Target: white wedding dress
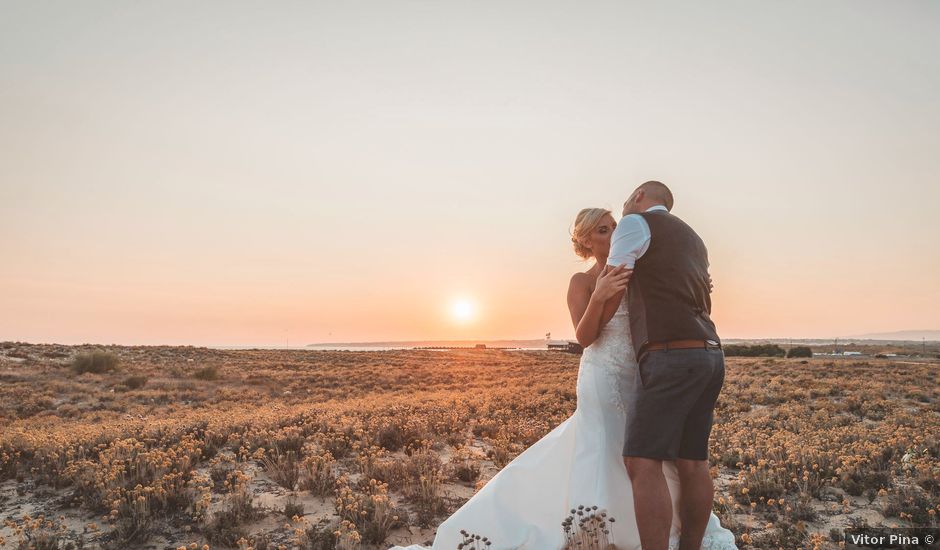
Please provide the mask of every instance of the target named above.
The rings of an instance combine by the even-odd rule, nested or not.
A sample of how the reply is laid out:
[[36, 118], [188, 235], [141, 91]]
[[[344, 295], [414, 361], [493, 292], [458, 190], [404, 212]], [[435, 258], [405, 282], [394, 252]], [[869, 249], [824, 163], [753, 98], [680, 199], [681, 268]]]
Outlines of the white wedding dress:
[[[460, 530], [487, 537], [492, 543], [487, 550], [562, 550], [567, 538], [562, 523], [574, 508], [595, 506], [616, 520], [609, 526], [611, 542], [620, 550], [639, 550], [641, 546], [635, 516], [631, 484], [621, 454], [624, 441], [625, 417], [623, 398], [636, 383], [636, 362], [631, 342], [625, 297], [614, 317], [603, 329], [598, 339], [583, 351], [577, 378], [577, 406], [572, 415], [510, 462], [483, 487], [438, 527], [431, 550], [455, 550], [464, 539]], [[663, 461], [663, 469], [673, 501], [673, 522], [669, 549], [678, 547], [680, 527], [678, 505], [679, 477], [673, 461]], [[737, 550], [732, 532], [721, 526], [718, 518], [711, 514], [702, 549]], [[396, 546], [389, 550], [429, 550], [425, 546], [411, 545], [406, 547]], [[578, 523], [575, 515], [574, 530]]]

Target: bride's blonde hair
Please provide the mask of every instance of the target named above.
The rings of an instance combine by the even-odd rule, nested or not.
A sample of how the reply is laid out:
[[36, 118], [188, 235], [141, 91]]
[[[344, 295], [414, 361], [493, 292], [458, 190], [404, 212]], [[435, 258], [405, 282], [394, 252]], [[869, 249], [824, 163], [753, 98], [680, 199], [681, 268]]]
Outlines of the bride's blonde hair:
[[603, 208], [584, 208], [577, 214], [571, 238], [575, 252], [580, 258], [587, 259], [593, 257], [593, 253], [590, 248], [584, 245], [581, 241], [595, 230], [600, 223], [604, 216], [611, 214], [611, 211]]

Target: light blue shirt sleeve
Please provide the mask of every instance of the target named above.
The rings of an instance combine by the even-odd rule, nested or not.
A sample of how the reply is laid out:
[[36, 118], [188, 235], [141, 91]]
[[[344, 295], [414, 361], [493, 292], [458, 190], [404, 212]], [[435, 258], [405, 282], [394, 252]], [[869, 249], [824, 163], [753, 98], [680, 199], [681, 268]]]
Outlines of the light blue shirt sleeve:
[[649, 245], [651, 233], [648, 224], [644, 218], [637, 214], [630, 214], [622, 218], [612, 234], [607, 264], [615, 267], [624, 263], [628, 269], [634, 269], [636, 260], [645, 253]]

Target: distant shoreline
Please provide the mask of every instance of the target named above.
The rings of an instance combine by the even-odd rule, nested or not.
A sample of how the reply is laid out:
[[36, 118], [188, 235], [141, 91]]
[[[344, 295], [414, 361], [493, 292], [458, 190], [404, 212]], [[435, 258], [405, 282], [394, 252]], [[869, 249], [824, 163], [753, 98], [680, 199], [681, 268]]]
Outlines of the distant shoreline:
[[[473, 347], [478, 344], [483, 344], [489, 347], [509, 347], [516, 348], [525, 347], [540, 348], [545, 347], [547, 340], [457, 340], [425, 341], [393, 341], [317, 343], [298, 346], [307, 349], [332, 348], [367, 348], [380, 347], [410, 349], [417, 347]], [[728, 344], [773, 344], [786, 345], [790, 344], [817, 345], [885, 345], [922, 344], [925, 340], [878, 339], [839, 337], [837, 338], [752, 338], [748, 339], [730, 338], [723, 338], [722, 342]], [[940, 339], [926, 339], [926, 344], [940, 344]], [[561, 338], [553, 341], [575, 341], [574, 338]]]
[[[546, 349], [548, 341], [544, 339], [532, 339], [530, 340], [449, 340], [350, 342], [299, 344], [278, 343], [239, 345], [189, 344], [156, 343], [138, 344], [87, 342], [68, 344], [53, 342], [32, 342], [16, 340], [0, 340], [0, 344], [57, 345], [74, 347], [89, 346], [156, 347], [188, 347], [216, 349], [280, 349], [301, 350], [360, 349], [365, 351], [379, 349], [458, 349], [473, 348], [482, 343], [489, 349]], [[892, 347], [935, 347], [940, 345], [940, 339], [913, 340], [852, 338], [841, 337], [828, 339], [786, 338], [754, 338], [750, 339], [728, 338], [721, 339], [725, 345], [740, 344], [752, 345], [759, 344], [776, 344], [782, 346], [805, 345], [815, 347], [828, 347], [833, 348], [883, 346]], [[574, 342], [574, 338], [552, 339], [551, 342]]]

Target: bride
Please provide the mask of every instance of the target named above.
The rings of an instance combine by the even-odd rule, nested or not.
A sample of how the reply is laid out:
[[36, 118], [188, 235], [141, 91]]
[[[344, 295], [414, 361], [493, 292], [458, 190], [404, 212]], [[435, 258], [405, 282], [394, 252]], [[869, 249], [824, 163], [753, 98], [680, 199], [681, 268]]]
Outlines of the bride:
[[[625, 295], [611, 321], [599, 328], [605, 300], [625, 288], [631, 272], [618, 268], [604, 273], [612, 233], [617, 224], [609, 210], [589, 207], [578, 212], [572, 237], [575, 252], [584, 259], [594, 258], [592, 269], [572, 275], [568, 291], [568, 305], [579, 342], [585, 346], [578, 371], [576, 391], [577, 405], [573, 414], [508, 464], [437, 528], [432, 550], [455, 550], [459, 548], [495, 550], [558, 550], [570, 548], [607, 550], [609, 542], [619, 550], [640, 550], [631, 484], [621, 454], [624, 442], [625, 412], [622, 398], [636, 382], [636, 363], [630, 337]], [[680, 527], [678, 502], [679, 477], [674, 461], [663, 461], [663, 469], [673, 501], [673, 519], [669, 549], [678, 548]], [[711, 514], [703, 542], [702, 549], [736, 549], [734, 535]], [[429, 550], [422, 545], [396, 546], [389, 550]]]

